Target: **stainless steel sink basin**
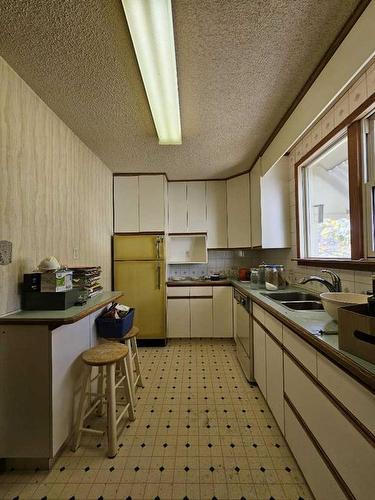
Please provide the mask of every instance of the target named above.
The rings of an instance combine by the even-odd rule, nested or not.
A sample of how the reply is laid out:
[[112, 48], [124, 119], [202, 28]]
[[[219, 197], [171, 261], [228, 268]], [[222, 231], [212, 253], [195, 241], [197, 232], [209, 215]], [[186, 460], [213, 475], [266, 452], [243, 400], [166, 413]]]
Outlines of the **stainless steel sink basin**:
[[282, 305], [290, 309], [302, 311], [317, 310], [324, 310], [324, 308], [321, 302], [316, 300], [306, 300], [304, 301], [288, 301], [282, 302]]
[[267, 293], [262, 293], [262, 295], [274, 300], [282, 302], [287, 301], [320, 301], [320, 298], [312, 294], [305, 292], [294, 291], [292, 292], [283, 292]]

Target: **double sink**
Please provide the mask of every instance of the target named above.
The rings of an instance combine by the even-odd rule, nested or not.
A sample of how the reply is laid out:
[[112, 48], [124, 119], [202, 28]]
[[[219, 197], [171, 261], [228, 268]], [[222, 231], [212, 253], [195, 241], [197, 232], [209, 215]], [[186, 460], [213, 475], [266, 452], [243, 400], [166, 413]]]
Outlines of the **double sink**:
[[320, 310], [324, 309], [322, 304], [320, 298], [312, 294], [306, 292], [293, 291], [289, 292], [282, 292], [262, 293], [262, 295], [278, 302], [282, 305], [292, 310], [301, 311]]

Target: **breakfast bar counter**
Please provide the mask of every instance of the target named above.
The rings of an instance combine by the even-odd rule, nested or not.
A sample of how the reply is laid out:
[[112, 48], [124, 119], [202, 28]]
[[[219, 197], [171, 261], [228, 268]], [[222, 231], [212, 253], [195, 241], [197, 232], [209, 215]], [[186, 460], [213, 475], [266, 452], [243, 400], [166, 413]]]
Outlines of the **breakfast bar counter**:
[[70, 439], [76, 414], [82, 375], [81, 353], [97, 344], [98, 338], [95, 323], [96, 317], [101, 315], [106, 306], [121, 297], [122, 292], [103, 292], [80, 306], [75, 306], [63, 311], [20, 311], [0, 318], [0, 467], [10, 468], [49, 469], [62, 448]]
[[109, 292], [103, 292], [87, 300], [86, 304], [71, 307], [65, 310], [36, 310], [32, 311], [24, 310], [19, 311], [0, 317], [0, 325], [13, 324], [37, 324], [50, 325], [54, 327], [65, 324], [71, 324], [76, 322], [93, 313], [99, 309], [116, 300], [122, 296], [122, 292], [115, 291], [115, 292], [107, 291]]

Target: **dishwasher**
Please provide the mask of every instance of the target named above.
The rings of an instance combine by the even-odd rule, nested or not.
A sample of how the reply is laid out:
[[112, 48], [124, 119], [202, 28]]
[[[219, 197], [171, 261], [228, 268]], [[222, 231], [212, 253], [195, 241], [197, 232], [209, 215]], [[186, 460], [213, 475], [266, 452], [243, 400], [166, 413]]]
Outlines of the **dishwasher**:
[[234, 315], [236, 323], [235, 327], [236, 333], [235, 340], [238, 360], [247, 380], [250, 382], [254, 382], [253, 355], [252, 324], [250, 315], [251, 311], [251, 302], [249, 297], [234, 288], [234, 297], [236, 310]]

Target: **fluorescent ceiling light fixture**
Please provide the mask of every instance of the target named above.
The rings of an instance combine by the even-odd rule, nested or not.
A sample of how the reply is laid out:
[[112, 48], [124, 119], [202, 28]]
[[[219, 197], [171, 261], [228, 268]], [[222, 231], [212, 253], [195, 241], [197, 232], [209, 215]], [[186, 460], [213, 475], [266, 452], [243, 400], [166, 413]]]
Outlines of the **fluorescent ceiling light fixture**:
[[181, 128], [174, 39], [171, 0], [122, 0], [124, 10], [143, 81], [160, 144], [166, 145], [181, 144]]

